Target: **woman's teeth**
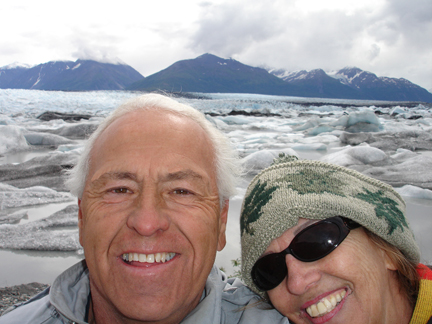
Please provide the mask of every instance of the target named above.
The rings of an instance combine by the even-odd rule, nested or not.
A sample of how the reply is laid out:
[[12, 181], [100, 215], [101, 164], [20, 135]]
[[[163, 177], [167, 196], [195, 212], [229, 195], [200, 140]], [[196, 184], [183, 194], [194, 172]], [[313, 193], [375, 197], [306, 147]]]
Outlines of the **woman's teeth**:
[[149, 263], [153, 263], [157, 262], [158, 263], [162, 262], [163, 263], [172, 259], [175, 255], [175, 253], [171, 252], [170, 253], [162, 252], [161, 253], [151, 254], [128, 253], [126, 253], [122, 254], [122, 259], [127, 262], [130, 262], [135, 261], [145, 263], [143, 262]]
[[306, 312], [312, 317], [317, 317], [322, 316], [328, 313], [333, 310], [340, 301], [344, 298], [346, 294], [346, 293], [345, 289], [339, 293], [334, 294], [326, 297], [322, 299], [317, 303], [310, 306], [306, 309]]

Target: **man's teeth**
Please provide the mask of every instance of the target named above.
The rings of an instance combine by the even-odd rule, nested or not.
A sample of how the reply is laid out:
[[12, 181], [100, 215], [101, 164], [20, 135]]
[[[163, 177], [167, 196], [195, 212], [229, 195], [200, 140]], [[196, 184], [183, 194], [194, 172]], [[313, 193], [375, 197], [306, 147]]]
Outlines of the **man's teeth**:
[[158, 263], [162, 262], [163, 263], [172, 259], [175, 255], [175, 253], [171, 252], [170, 253], [162, 252], [161, 253], [151, 254], [128, 253], [126, 253], [122, 254], [122, 259], [129, 262], [134, 261], [140, 262], [153, 263], [157, 262]]
[[312, 317], [317, 317], [322, 316], [328, 313], [333, 310], [340, 301], [344, 298], [346, 294], [346, 293], [345, 289], [339, 293], [334, 294], [326, 297], [322, 299], [317, 303], [310, 306], [306, 309], [306, 312]]

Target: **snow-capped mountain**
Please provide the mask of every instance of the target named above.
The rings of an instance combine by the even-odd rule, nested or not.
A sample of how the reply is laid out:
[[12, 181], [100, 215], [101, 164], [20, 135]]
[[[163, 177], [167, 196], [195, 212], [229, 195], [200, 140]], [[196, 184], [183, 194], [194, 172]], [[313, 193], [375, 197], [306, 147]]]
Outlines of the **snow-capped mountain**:
[[357, 89], [366, 96], [374, 98], [379, 98], [385, 100], [390, 100], [390, 98], [397, 98], [397, 100], [426, 101], [432, 101], [426, 99], [432, 98], [432, 94], [425, 89], [403, 78], [379, 77], [373, 73], [361, 70], [361, 69], [353, 67], [348, 67], [338, 71], [332, 75], [343, 83], [355, 89]]
[[359, 97], [359, 94], [354, 90], [334, 78], [333, 78], [328, 75], [321, 69], [316, 69], [309, 71], [304, 70], [291, 72], [283, 70], [269, 70], [270, 73], [280, 78], [289, 84], [296, 86], [303, 96], [320, 97], [333, 98], [356, 99], [364, 99]]
[[248, 93], [323, 98], [404, 101], [432, 102], [432, 93], [405, 79], [378, 77], [374, 74], [355, 67], [347, 67], [337, 71], [329, 72], [319, 69], [308, 71], [304, 70], [293, 72], [282, 70], [273, 70], [249, 66], [233, 59], [224, 59], [211, 54], [204, 54], [194, 59], [184, 60], [176, 62], [167, 68], [145, 78], [138, 72], [131, 67], [121, 62], [103, 62], [90, 60], [64, 61], [54, 61], [31, 67], [14, 64], [0, 68], [0, 88], [10, 88], [52, 90], [74, 90], [78, 91], [97, 90], [140, 90], [153, 91], [162, 90], [168, 92], [193, 92]]
[[270, 70], [262, 68], [249, 66], [232, 59], [224, 59], [211, 54], [205, 54], [193, 59], [178, 61], [167, 68], [131, 85], [127, 89], [148, 91], [161, 90], [172, 92], [202, 92], [249, 93], [324, 98], [385, 100], [394, 101], [415, 101], [432, 102], [432, 94], [420, 87], [404, 79], [379, 78], [372, 73], [355, 68], [346, 68], [328, 75], [324, 70], [320, 69], [292, 72], [281, 70]]
[[25, 68], [27, 69], [33, 67], [34, 65], [27, 64], [18, 62], [13, 62], [15, 63], [12, 63], [2, 67], [0, 67], [0, 69], [10, 69], [21, 68]]
[[303, 88], [307, 88], [311, 91], [315, 90], [330, 95], [335, 92], [339, 98], [344, 98], [382, 100], [411, 101], [419, 101], [432, 102], [432, 94], [425, 89], [405, 79], [401, 78], [378, 77], [373, 73], [362, 70], [356, 67], [346, 67], [340, 70], [327, 73], [320, 69], [309, 71], [302, 70], [302, 71], [291, 72], [283, 70], [269, 70], [269, 72], [291, 84], [301, 85]]
[[104, 63], [91, 60], [78, 60], [76, 61], [53, 61], [35, 66], [28, 66], [17, 64], [13, 64], [0, 68], [0, 88], [51, 90], [121, 90], [133, 83], [144, 78], [142, 75], [131, 67], [125, 64]]

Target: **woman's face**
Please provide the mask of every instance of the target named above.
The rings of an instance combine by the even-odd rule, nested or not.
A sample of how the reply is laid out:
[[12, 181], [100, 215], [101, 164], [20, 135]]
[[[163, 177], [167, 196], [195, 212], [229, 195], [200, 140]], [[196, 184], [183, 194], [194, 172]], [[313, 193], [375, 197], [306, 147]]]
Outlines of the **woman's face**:
[[[307, 323], [363, 323], [399, 323], [400, 318], [396, 301], [400, 296], [396, 279], [391, 273], [395, 268], [385, 253], [371, 242], [362, 227], [352, 231], [336, 249], [324, 258], [313, 262], [302, 262], [296, 259], [291, 254], [286, 256], [288, 275], [279, 286], [268, 292], [272, 304], [283, 314], [296, 324]], [[264, 254], [276, 253], [284, 250], [299, 231], [311, 225], [317, 220], [300, 219], [297, 225], [287, 230], [278, 238], [273, 240]]]

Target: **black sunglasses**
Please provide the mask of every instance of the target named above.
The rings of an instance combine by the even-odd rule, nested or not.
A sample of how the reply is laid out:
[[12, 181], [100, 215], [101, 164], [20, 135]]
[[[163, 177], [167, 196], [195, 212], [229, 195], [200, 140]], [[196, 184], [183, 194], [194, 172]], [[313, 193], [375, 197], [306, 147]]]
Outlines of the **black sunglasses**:
[[347, 236], [351, 230], [361, 226], [353, 221], [344, 217], [336, 216], [315, 223], [300, 231], [293, 239], [288, 247], [284, 250], [278, 253], [268, 254], [257, 260], [252, 269], [251, 274], [254, 283], [260, 290], [265, 291], [271, 290], [277, 287], [284, 279], [288, 274], [285, 255], [290, 254], [302, 262], [313, 262], [325, 257], [333, 251]]

